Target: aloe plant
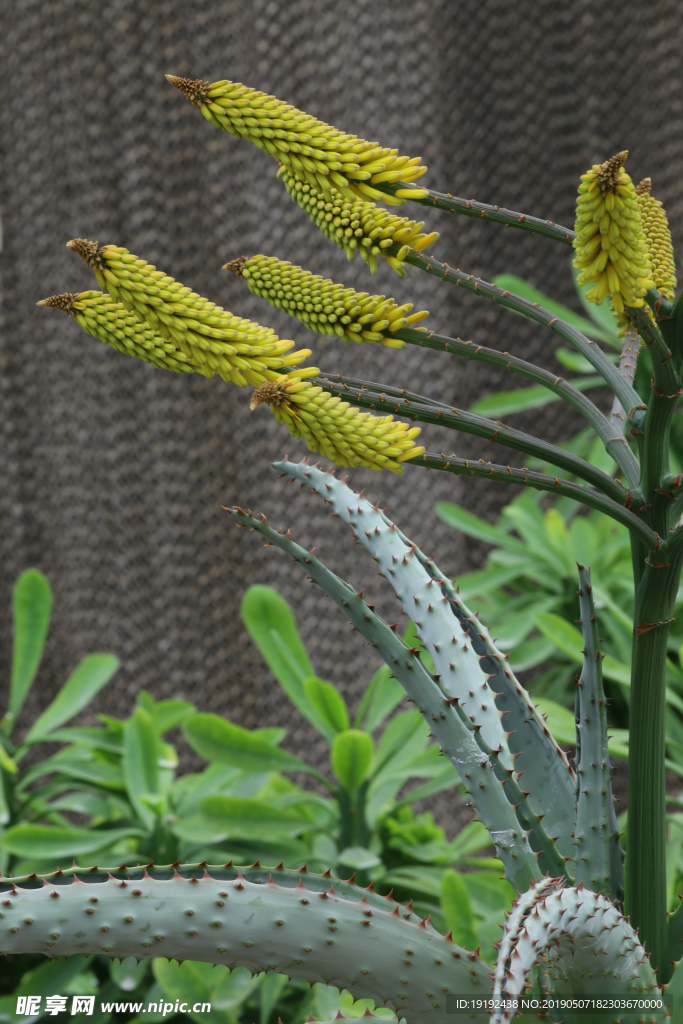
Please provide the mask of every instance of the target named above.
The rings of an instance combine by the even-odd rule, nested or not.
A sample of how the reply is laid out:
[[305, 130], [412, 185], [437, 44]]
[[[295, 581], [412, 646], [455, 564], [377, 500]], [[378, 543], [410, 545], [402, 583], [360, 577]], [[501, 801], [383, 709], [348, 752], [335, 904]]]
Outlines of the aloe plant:
[[[3, 951], [36, 950], [52, 955], [98, 950], [112, 955], [203, 960], [331, 983], [383, 1003], [411, 1023], [442, 1020], [458, 996], [474, 1021], [512, 1020], [525, 990], [546, 1004], [546, 1019], [572, 1021], [572, 1007], [551, 998], [602, 995], [644, 998], [641, 1020], [664, 1020], [663, 987], [668, 998], [683, 985], [683, 969], [670, 970], [680, 958], [681, 912], [667, 922], [664, 723], [667, 645], [683, 563], [682, 486], [668, 455], [683, 366], [683, 335], [667, 221], [647, 178], [636, 188], [624, 168], [626, 150], [590, 168], [579, 184], [576, 231], [543, 219], [433, 191], [414, 183], [426, 172], [419, 160], [334, 129], [279, 100], [231, 81], [207, 82], [168, 77], [209, 122], [275, 157], [288, 193], [351, 259], [357, 249], [372, 271], [381, 257], [401, 276], [409, 265], [540, 324], [571, 346], [580, 379], [573, 383], [511, 354], [420, 328], [410, 303], [348, 289], [273, 257], [236, 258], [225, 265], [257, 294], [315, 329], [349, 341], [393, 348], [411, 344], [502, 368], [544, 389], [582, 415], [611, 460], [609, 470], [578, 453], [483, 414], [460, 409], [396, 386], [321, 374], [302, 350], [196, 294], [121, 246], [76, 239], [67, 244], [93, 271], [102, 292], [64, 293], [41, 302], [64, 311], [95, 338], [161, 367], [253, 386], [250, 409], [266, 405], [291, 434], [337, 464], [402, 472], [406, 465], [517, 484], [579, 503], [629, 530], [635, 593], [630, 689], [629, 794], [626, 868], [612, 802], [601, 659], [589, 572], [579, 568], [583, 665], [578, 685], [576, 763], [573, 768], [493, 640], [444, 573], [382, 512], [333, 476], [307, 464], [279, 463], [277, 469], [317, 491], [368, 549], [414, 623], [418, 639], [409, 647], [354, 590], [292, 539], [236, 506], [230, 514], [294, 558], [375, 646], [420, 712], [461, 779], [518, 897], [505, 926], [494, 968], [390, 899], [326, 874], [202, 865], [99, 873], [96, 868], [8, 881], [2, 907]], [[617, 364], [586, 332], [585, 323], [424, 254], [439, 237], [416, 222], [378, 209], [378, 201], [395, 209], [407, 201], [524, 230], [575, 249], [575, 266], [588, 303], [611, 305], [623, 343]], [[519, 467], [427, 451], [419, 443], [419, 421], [457, 430], [521, 452]], [[346, 729], [346, 783], [361, 785], [368, 751]], [[606, 413], [585, 394], [595, 381], [610, 389], [614, 400]], [[636, 363], [651, 360], [652, 384], [644, 396], [634, 385]], [[550, 465], [549, 472], [523, 464], [532, 458]], [[588, 1019], [606, 1019], [594, 1005]]]

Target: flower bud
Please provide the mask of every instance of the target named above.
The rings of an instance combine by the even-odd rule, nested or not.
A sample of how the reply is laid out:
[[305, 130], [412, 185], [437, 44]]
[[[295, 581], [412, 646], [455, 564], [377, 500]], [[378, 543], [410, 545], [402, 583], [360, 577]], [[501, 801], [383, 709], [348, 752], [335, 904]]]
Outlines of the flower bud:
[[198, 106], [205, 117], [220, 129], [228, 131], [239, 138], [246, 138], [287, 166], [295, 177], [324, 192], [337, 189], [348, 199], [378, 200], [388, 205], [402, 205], [403, 198], [387, 195], [372, 186], [384, 183], [411, 183], [427, 171], [418, 158], [399, 157], [398, 152], [345, 133], [272, 96], [231, 81], [219, 81], [211, 84], [167, 75], [167, 80], [181, 91], [192, 104]]
[[290, 352], [295, 342], [279, 339], [272, 330], [238, 317], [200, 296], [121, 247], [110, 245], [102, 247], [82, 239], [73, 239], [67, 247], [78, 253], [94, 271], [100, 285], [141, 322], [170, 342], [188, 358], [194, 370], [209, 376], [216, 374], [225, 380], [246, 388], [247, 384], [258, 385], [277, 376], [284, 368], [298, 364], [311, 353], [308, 349]]
[[[404, 260], [411, 249], [421, 251], [440, 237], [436, 232], [422, 233], [424, 222], [416, 222], [384, 210], [373, 203], [362, 199], [349, 200], [336, 189], [332, 188], [325, 192], [296, 177], [283, 163], [277, 172], [289, 194], [325, 236], [346, 252], [349, 262], [357, 250], [374, 275], [377, 269], [377, 256], [382, 256], [398, 274], [405, 276]], [[389, 255], [386, 250], [393, 243], [403, 247], [398, 256]]]
[[401, 348], [405, 343], [394, 335], [403, 327], [409, 327], [428, 316], [427, 310], [410, 315], [411, 303], [399, 305], [391, 298], [356, 291], [274, 257], [258, 255], [231, 261], [224, 267], [245, 278], [251, 291], [302, 322], [311, 330], [357, 342], [378, 342], [388, 347]]
[[651, 178], [645, 178], [636, 187], [643, 231], [655, 286], [666, 299], [673, 300], [677, 283], [672, 240], [667, 217], [661, 202], [651, 194]]
[[77, 294], [66, 293], [41, 300], [37, 305], [59, 308], [72, 317], [86, 332], [119, 351], [139, 358], [157, 367], [177, 372], [201, 372], [208, 376], [213, 374], [204, 368], [195, 368], [188, 357], [175, 345], [144, 324], [106, 293], [95, 291], [85, 291]]
[[423, 454], [424, 448], [413, 444], [420, 430], [388, 415], [380, 417], [354, 408], [338, 396], [334, 396], [304, 378], [320, 372], [315, 368], [307, 368], [303, 371], [294, 370], [260, 386], [252, 395], [250, 405], [252, 409], [263, 403], [268, 404], [279, 422], [284, 424], [293, 436], [304, 439], [309, 449], [325, 456], [338, 465], [350, 467], [361, 466], [377, 470], [386, 469], [396, 473], [402, 473], [401, 462]]
[[574, 266], [582, 271], [578, 279], [579, 284], [594, 284], [585, 297], [599, 305], [610, 297], [616, 314], [624, 314], [625, 307], [643, 307], [643, 297], [648, 289], [655, 285], [642, 226], [639, 200], [630, 177], [622, 168], [629, 152], [623, 151], [601, 164], [595, 165], [582, 177], [578, 192]]

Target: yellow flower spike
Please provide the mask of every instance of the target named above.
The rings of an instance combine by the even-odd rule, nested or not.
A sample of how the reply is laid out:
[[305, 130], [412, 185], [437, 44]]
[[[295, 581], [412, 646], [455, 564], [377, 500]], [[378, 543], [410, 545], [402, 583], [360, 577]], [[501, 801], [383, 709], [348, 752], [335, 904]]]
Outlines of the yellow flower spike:
[[[403, 264], [411, 248], [421, 251], [439, 238], [438, 232], [423, 233], [424, 223], [413, 221], [382, 209], [366, 199], [349, 199], [333, 187], [325, 192], [300, 179], [282, 163], [277, 172], [288, 193], [325, 236], [346, 252], [350, 262], [356, 250], [368, 265], [372, 273], [376, 273], [378, 255], [383, 257], [396, 272], [402, 276], [406, 273]], [[395, 258], [382, 251], [393, 244], [400, 244], [402, 248]]]
[[209, 83], [167, 75], [167, 80], [184, 94], [191, 104], [198, 106], [204, 116], [216, 126], [240, 138], [246, 138], [287, 166], [296, 177], [325, 192], [336, 188], [348, 199], [378, 198], [387, 205], [402, 205], [404, 199], [375, 191], [371, 186], [388, 180], [403, 184], [410, 184], [427, 171], [418, 158], [399, 157], [397, 150], [385, 148], [341, 131], [270, 95], [231, 81]]
[[277, 376], [279, 371], [308, 357], [311, 351], [307, 349], [290, 352], [295, 342], [281, 339], [270, 329], [238, 317], [202, 297], [123, 248], [109, 245], [103, 247], [83, 239], [74, 239], [66, 246], [79, 255], [93, 270], [99, 282], [115, 302], [119, 302], [143, 324], [170, 342], [186, 356], [194, 370], [208, 376], [215, 374], [241, 387], [260, 384]]
[[245, 279], [251, 292], [264, 298], [272, 305], [295, 317], [312, 330], [358, 342], [380, 343], [393, 348], [403, 347], [405, 343], [394, 335], [401, 328], [411, 326], [428, 316], [427, 310], [409, 315], [412, 303], [398, 305], [393, 299], [360, 293], [274, 257], [258, 255], [248, 258], [243, 257], [229, 262], [224, 267]]
[[211, 378], [212, 370], [193, 366], [189, 358], [174, 344], [144, 324], [106, 293], [95, 291], [85, 291], [77, 294], [65, 293], [41, 300], [37, 305], [61, 309], [70, 316], [88, 333], [117, 350], [141, 359], [157, 367], [175, 372], [200, 372]]
[[642, 225], [639, 199], [630, 176], [622, 169], [629, 151], [622, 151], [603, 163], [594, 165], [582, 178], [578, 191], [574, 266], [582, 272], [577, 280], [580, 285], [594, 284], [585, 297], [599, 305], [607, 298], [611, 298], [616, 314], [624, 314], [625, 307], [642, 307], [645, 292], [653, 286], [652, 269]]
[[661, 202], [651, 194], [651, 178], [645, 178], [636, 187], [643, 231], [652, 268], [652, 274], [655, 286], [666, 299], [673, 300], [677, 283], [672, 240], [667, 217]]
[[423, 454], [424, 448], [413, 444], [420, 431], [419, 427], [411, 427], [390, 415], [381, 417], [354, 408], [338, 396], [330, 395], [320, 387], [301, 378], [319, 373], [316, 368], [306, 368], [303, 372], [296, 370], [261, 385], [251, 396], [250, 408], [254, 409], [264, 403], [269, 405], [279, 423], [284, 424], [293, 436], [304, 439], [310, 450], [325, 455], [337, 464], [348, 467], [361, 466], [377, 470], [386, 469], [396, 473], [402, 473], [401, 462]]

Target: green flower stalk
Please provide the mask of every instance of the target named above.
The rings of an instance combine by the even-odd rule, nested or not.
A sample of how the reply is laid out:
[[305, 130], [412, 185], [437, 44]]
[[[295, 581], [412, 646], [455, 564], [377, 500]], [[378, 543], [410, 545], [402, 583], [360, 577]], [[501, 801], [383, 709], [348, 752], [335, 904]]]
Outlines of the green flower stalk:
[[428, 316], [428, 311], [423, 311], [409, 315], [412, 303], [398, 305], [393, 299], [356, 291], [274, 257], [257, 255], [249, 258], [242, 257], [227, 263], [224, 267], [245, 279], [251, 292], [264, 298], [272, 305], [297, 318], [312, 330], [351, 341], [380, 343], [388, 347], [401, 348], [406, 343], [395, 337], [395, 332], [415, 324]]
[[310, 349], [291, 352], [294, 341], [279, 339], [272, 330], [236, 316], [197, 294], [122, 247], [108, 245], [100, 248], [97, 243], [75, 238], [66, 246], [78, 254], [93, 270], [100, 286], [142, 323], [175, 345], [190, 361], [194, 370], [209, 376], [216, 374], [226, 381], [245, 387], [251, 384], [255, 386], [276, 378], [283, 369], [297, 364], [310, 355]]
[[[278, 173], [288, 193], [325, 236], [345, 251], [349, 262], [357, 251], [374, 275], [377, 270], [377, 256], [382, 256], [399, 275], [405, 276], [404, 258], [411, 249], [421, 251], [438, 239], [438, 232], [423, 233], [424, 222], [416, 222], [389, 212], [364, 199], [348, 199], [334, 187], [325, 192], [298, 178], [286, 165], [281, 164]], [[401, 246], [396, 256], [389, 254], [386, 250], [393, 245]]]
[[622, 151], [600, 165], [595, 165], [581, 177], [577, 205], [576, 235], [574, 246], [576, 250], [575, 267], [582, 271], [578, 279], [579, 284], [594, 284], [585, 297], [599, 305], [606, 299], [611, 298], [616, 314], [623, 315], [626, 307], [637, 308], [644, 306], [643, 295], [654, 285], [648, 251], [641, 221], [640, 205], [633, 182], [622, 168], [629, 151]]
[[273, 381], [263, 384], [252, 394], [250, 405], [251, 410], [264, 403], [270, 406], [277, 421], [285, 425], [293, 436], [304, 439], [310, 450], [322, 454], [338, 465], [349, 467], [362, 466], [376, 470], [387, 469], [395, 473], [403, 472], [401, 462], [423, 454], [425, 449], [413, 444], [421, 429], [393, 419], [391, 415], [380, 417], [353, 408], [338, 396], [333, 396], [305, 378], [321, 372], [316, 368], [295, 369]]
[[193, 372], [197, 369], [209, 377], [214, 374], [206, 368], [193, 366], [188, 356], [175, 345], [144, 324], [106, 293], [95, 291], [85, 291], [77, 294], [65, 293], [49, 297], [38, 302], [38, 306], [59, 308], [72, 317], [88, 333], [117, 350], [141, 359], [156, 367], [176, 372]]
[[655, 286], [666, 299], [673, 300], [677, 283], [672, 240], [667, 217], [661, 202], [651, 194], [651, 178], [645, 178], [636, 187], [643, 231], [645, 237], [648, 254], [652, 268], [652, 275]]
[[[402, 205], [404, 197], [400, 188], [391, 196], [379, 191], [373, 185], [411, 183], [427, 171], [418, 158], [399, 156], [397, 151], [343, 132], [270, 95], [231, 81], [204, 82], [167, 75], [167, 80], [181, 91], [192, 104], [198, 106], [205, 118], [219, 128], [241, 138], [245, 138], [289, 167], [296, 177], [325, 192], [334, 187], [350, 200], [357, 198], [378, 200], [388, 205]], [[426, 198], [427, 191], [410, 189], [410, 198]]]

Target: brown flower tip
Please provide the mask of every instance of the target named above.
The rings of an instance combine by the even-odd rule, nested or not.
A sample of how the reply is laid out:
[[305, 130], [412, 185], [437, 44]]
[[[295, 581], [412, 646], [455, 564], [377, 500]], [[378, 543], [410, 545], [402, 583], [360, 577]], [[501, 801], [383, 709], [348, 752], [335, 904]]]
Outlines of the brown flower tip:
[[167, 81], [174, 86], [179, 89], [192, 105], [199, 105], [207, 100], [207, 91], [210, 83], [204, 83], [201, 79], [193, 80], [171, 75], [165, 75]]
[[649, 195], [651, 190], [652, 180], [650, 177], [648, 177], [641, 180], [636, 186], [635, 190], [637, 195]]
[[248, 257], [242, 256], [232, 260], [223, 265], [223, 269], [230, 271], [239, 276], [241, 276]]
[[278, 384], [274, 382], [266, 381], [257, 388], [253, 393], [250, 400], [250, 410], [253, 410], [263, 402], [276, 407], [286, 400], [286, 396]]
[[90, 268], [99, 263], [97, 259], [99, 248], [98, 243], [79, 238], [70, 240], [67, 244], [67, 248], [79, 255]]
[[39, 306], [45, 306], [59, 308], [69, 315], [73, 315], [72, 301], [74, 297], [72, 293], [64, 293], [43, 299], [36, 304]]
[[603, 194], [607, 191], [615, 192], [620, 181], [620, 172], [627, 159], [629, 152], [627, 149], [616, 154], [599, 166], [598, 175], [602, 188]]

